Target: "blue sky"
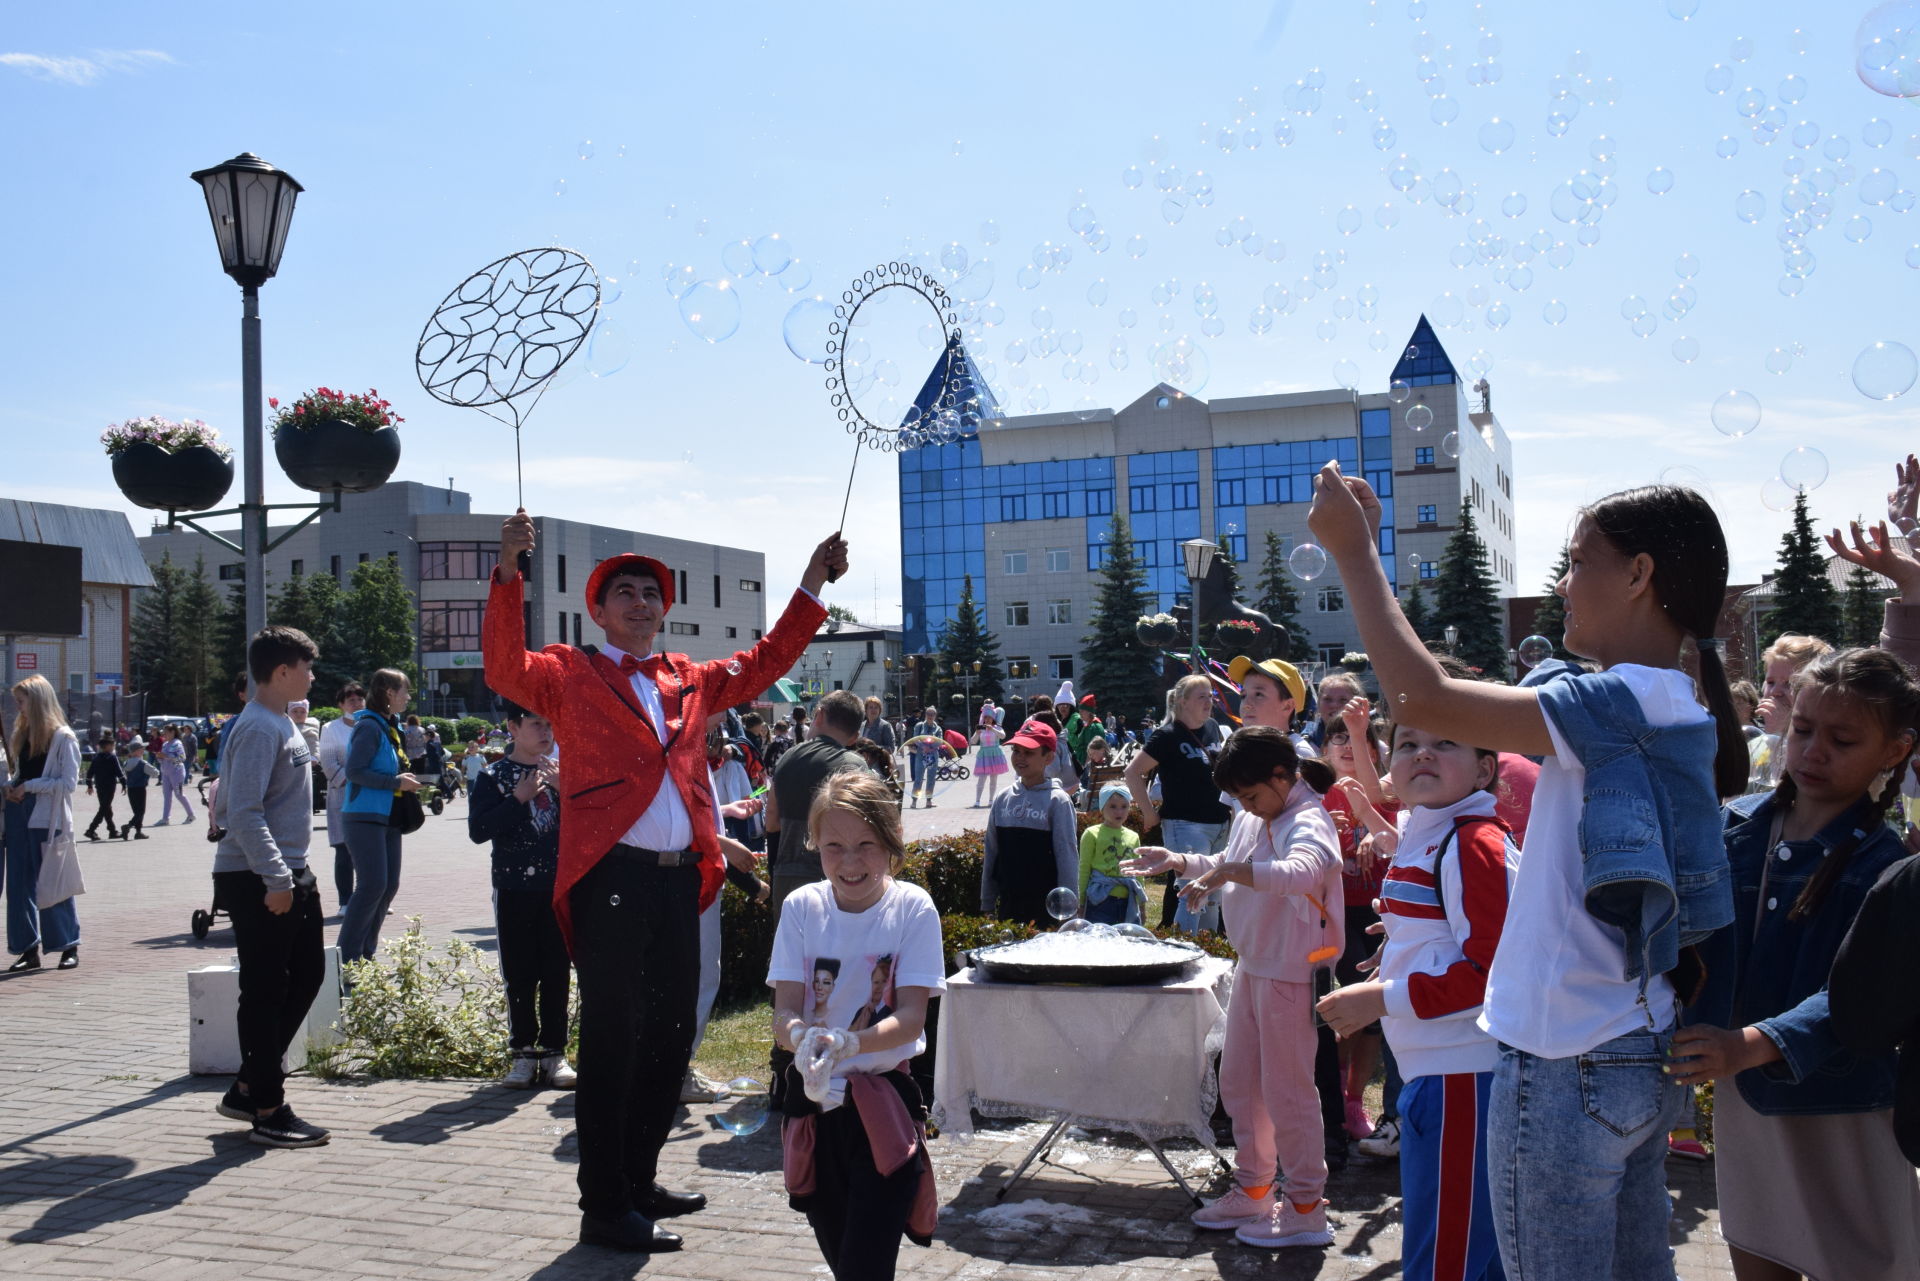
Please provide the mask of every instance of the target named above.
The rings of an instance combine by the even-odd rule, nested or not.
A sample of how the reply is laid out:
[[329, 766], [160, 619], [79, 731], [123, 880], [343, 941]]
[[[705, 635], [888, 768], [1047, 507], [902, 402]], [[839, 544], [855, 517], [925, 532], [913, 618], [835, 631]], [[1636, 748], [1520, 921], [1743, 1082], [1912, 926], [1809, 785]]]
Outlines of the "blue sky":
[[[1498, 415], [1515, 442], [1521, 586], [1536, 589], [1579, 502], [1664, 475], [1707, 487], [1727, 525], [1737, 580], [1770, 567], [1786, 517], [1763, 504], [1762, 487], [1796, 446], [1821, 449], [1831, 472], [1811, 501], [1822, 522], [1879, 512], [1917, 393], [1876, 402], [1854, 388], [1854, 357], [1877, 340], [1918, 348], [1920, 212], [1861, 198], [1920, 190], [1920, 108], [1866, 88], [1854, 73], [1854, 30], [1867, 7], [1644, 0], [1606, 7], [1450, 3], [1007, 4], [969, 7], [739, 4], [696, 11], [579, 4], [285, 7], [100, 5], [20, 11], [0, 38], [1, 146], [17, 197], [0, 209], [13, 311], [1, 415], [8, 495], [120, 507], [97, 436], [107, 422], [146, 413], [201, 417], [238, 436], [238, 291], [219, 272], [203, 205], [186, 174], [251, 149], [305, 184], [280, 277], [264, 287], [266, 389], [284, 398], [316, 384], [380, 390], [406, 418], [404, 477], [470, 489], [479, 511], [512, 507], [514, 454], [506, 427], [428, 399], [413, 377], [414, 342], [433, 305], [468, 272], [506, 251], [561, 242], [619, 281], [605, 346], [546, 397], [525, 428], [530, 509], [765, 549], [773, 584], [791, 580], [837, 514], [851, 452], [814, 367], [788, 352], [781, 321], [798, 297], [836, 292], [872, 263], [914, 254], [934, 268], [949, 243], [994, 266], [973, 346], [1016, 410], [1042, 387], [1049, 409], [1128, 403], [1154, 383], [1153, 345], [1187, 336], [1205, 352], [1203, 397], [1332, 386], [1344, 361], [1377, 391], [1422, 310], [1459, 366], [1484, 351]], [[812, 276], [799, 294], [756, 272], [736, 281], [741, 324], [717, 344], [692, 333], [662, 278], [668, 263], [726, 280], [728, 244], [775, 231]], [[899, 616], [893, 460], [864, 457], [848, 526], [856, 563], [840, 597], [864, 616]], [[1831, 207], [1799, 243], [1814, 264], [1795, 297], [1784, 296], [1783, 200]], [[1710, 425], [1710, 405], [1736, 387], [1762, 402], [1760, 429], [1732, 440]], [[1553, 193], [1586, 169], [1603, 205], [1584, 245]], [[916, 387], [927, 360], [908, 324], [872, 336]], [[1066, 352], [1011, 362], [1046, 324], [1099, 380], [1065, 377]], [[1072, 257], [1025, 289], [1019, 273], [1049, 241]], [[1291, 302], [1257, 335], [1254, 312], [1277, 286]], [[1490, 153], [1482, 126], [1510, 122], [1512, 146]], [[1753, 128], [1772, 110], [1781, 130], [1764, 146]], [[1763, 203], [1757, 223], [1736, 216], [1747, 190]], [[1224, 331], [1204, 329], [1205, 283]], [[1655, 324], [1636, 336], [1637, 297]]]

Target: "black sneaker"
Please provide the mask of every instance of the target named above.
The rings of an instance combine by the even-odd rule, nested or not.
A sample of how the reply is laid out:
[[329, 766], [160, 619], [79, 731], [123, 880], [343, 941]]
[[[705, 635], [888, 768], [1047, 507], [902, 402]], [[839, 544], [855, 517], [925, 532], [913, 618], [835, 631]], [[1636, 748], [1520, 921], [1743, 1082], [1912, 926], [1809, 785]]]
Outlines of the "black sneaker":
[[216, 1112], [226, 1118], [251, 1124], [256, 1120], [257, 1112], [250, 1104], [249, 1096], [239, 1090], [236, 1082], [221, 1098], [216, 1105]]
[[330, 1140], [329, 1131], [302, 1121], [293, 1112], [289, 1105], [284, 1104], [268, 1117], [255, 1117], [250, 1137], [252, 1142], [265, 1146], [281, 1148], [300, 1148], [324, 1145]]

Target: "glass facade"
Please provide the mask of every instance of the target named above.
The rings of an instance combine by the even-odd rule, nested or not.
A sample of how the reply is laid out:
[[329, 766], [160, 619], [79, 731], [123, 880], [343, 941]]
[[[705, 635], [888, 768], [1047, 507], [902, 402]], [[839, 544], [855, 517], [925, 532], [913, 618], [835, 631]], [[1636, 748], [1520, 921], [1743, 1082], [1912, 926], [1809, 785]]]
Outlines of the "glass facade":
[[1458, 383], [1457, 374], [1445, 351], [1424, 315], [1421, 315], [1407, 347], [1390, 378], [1415, 386]]
[[[1148, 588], [1158, 610], [1170, 610], [1177, 600], [1185, 598], [1188, 586], [1179, 543], [1202, 536], [1199, 491], [1199, 451], [1189, 450], [1136, 454], [1129, 459], [1128, 519], [1135, 553], [1145, 568]], [[1103, 518], [1095, 528], [1090, 522], [1088, 560], [1090, 568], [1103, 566], [1109, 522]]]

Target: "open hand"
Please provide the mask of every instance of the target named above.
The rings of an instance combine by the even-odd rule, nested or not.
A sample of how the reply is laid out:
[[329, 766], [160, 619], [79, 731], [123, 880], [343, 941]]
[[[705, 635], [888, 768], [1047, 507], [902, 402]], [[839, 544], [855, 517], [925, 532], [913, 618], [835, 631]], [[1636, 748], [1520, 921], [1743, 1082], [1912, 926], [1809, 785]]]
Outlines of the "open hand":
[[1899, 590], [1901, 598], [1910, 603], [1920, 599], [1920, 560], [1911, 549], [1898, 547], [1889, 536], [1886, 521], [1864, 529], [1859, 521], [1849, 522], [1850, 546], [1839, 530], [1833, 530], [1826, 535], [1826, 542], [1840, 558], [1891, 579]]
[[1153, 875], [1176, 870], [1178, 866], [1184, 866], [1184, 858], [1163, 847], [1151, 846], [1141, 846], [1136, 849], [1132, 858], [1122, 862], [1120, 870], [1127, 875]]
[[1888, 521], [1904, 535], [1913, 536], [1920, 527], [1920, 484], [1920, 459], [1910, 453], [1904, 462], [1896, 463], [1896, 488], [1888, 494]]
[[737, 821], [748, 819], [762, 812], [765, 807], [764, 799], [748, 797], [721, 806], [720, 811], [723, 817]]
[[1373, 554], [1382, 515], [1381, 503], [1370, 485], [1362, 478], [1343, 476], [1337, 461], [1330, 461], [1322, 468], [1315, 481], [1313, 502], [1308, 515], [1309, 528], [1324, 550], [1338, 561]]

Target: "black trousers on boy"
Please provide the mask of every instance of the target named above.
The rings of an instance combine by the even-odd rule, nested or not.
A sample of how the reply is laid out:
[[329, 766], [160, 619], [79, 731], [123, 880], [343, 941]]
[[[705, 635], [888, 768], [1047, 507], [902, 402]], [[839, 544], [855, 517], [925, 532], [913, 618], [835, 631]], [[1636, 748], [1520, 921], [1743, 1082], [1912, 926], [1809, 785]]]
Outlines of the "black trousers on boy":
[[575, 1105], [581, 1211], [599, 1217], [618, 1217], [635, 1208], [635, 1194], [645, 1194], [656, 1180], [659, 1153], [671, 1130], [695, 1034], [699, 963], [699, 870], [694, 864], [663, 868], [617, 846], [572, 887], [569, 898], [573, 955], [580, 991], [580, 1042]]
[[127, 792], [127, 797], [130, 813], [126, 822], [123, 826], [123, 831], [130, 829], [137, 834], [143, 830], [147, 796], [147, 787], [130, 787]]
[[286, 914], [274, 915], [265, 905], [266, 884], [261, 877], [249, 871], [214, 873], [215, 892], [232, 921], [239, 966], [238, 1036], [242, 1057], [239, 1077], [256, 1109], [275, 1109], [284, 1102], [283, 1055], [295, 1034], [301, 1029], [324, 977], [323, 918], [317, 885], [310, 872], [297, 871], [293, 905]]
[[112, 813], [113, 803], [118, 786], [117, 782], [108, 779], [96, 784], [97, 810], [85, 833], [91, 838], [95, 833], [104, 820], [110, 835], [117, 835], [118, 830]]
[[551, 1052], [565, 1051], [568, 1035], [570, 960], [552, 905], [552, 882], [550, 877], [534, 888], [496, 889], [494, 895], [499, 961], [506, 991], [511, 1046], [515, 1049], [539, 1048]]

